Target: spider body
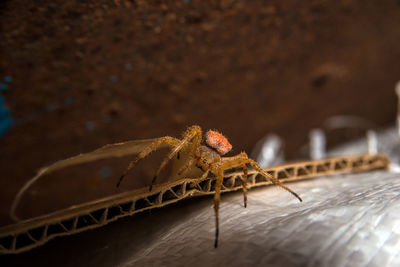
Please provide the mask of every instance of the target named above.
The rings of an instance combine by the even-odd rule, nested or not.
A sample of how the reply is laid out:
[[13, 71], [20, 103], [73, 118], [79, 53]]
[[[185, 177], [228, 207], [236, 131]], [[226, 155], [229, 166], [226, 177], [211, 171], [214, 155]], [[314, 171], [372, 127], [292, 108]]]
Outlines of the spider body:
[[[200, 145], [196, 150], [195, 155], [194, 153], [195, 160], [195, 164], [196, 166], [204, 171], [211, 170], [213, 165], [214, 164], [221, 161], [221, 156], [214, 150], [206, 146], [202, 145]], [[182, 174], [182, 170], [177, 173]]]
[[195, 125], [189, 127], [183, 134], [182, 139], [178, 139], [173, 137], [167, 136], [155, 139], [150, 145], [140, 152], [136, 159], [131, 162], [117, 183], [117, 188], [126, 174], [142, 159], [158, 148], [161, 144], [167, 144], [173, 148], [165, 158], [156, 172], [149, 188], [150, 192], [160, 172], [173, 157], [178, 156], [180, 151], [184, 151], [189, 154], [189, 159], [178, 172], [179, 176], [183, 174], [193, 165], [197, 166], [204, 171], [203, 175], [195, 180], [202, 180], [206, 178], [211, 171], [216, 177], [214, 200], [215, 220], [216, 224], [215, 241], [214, 247], [218, 247], [219, 223], [219, 206], [221, 189], [225, 170], [236, 168], [241, 168], [243, 171], [242, 183], [244, 200], [244, 206], [247, 207], [247, 184], [248, 164], [274, 184], [279, 186], [291, 193], [302, 202], [302, 199], [294, 192], [289, 188], [281, 183], [280, 181], [264, 171], [255, 161], [249, 158], [244, 151], [235, 156], [229, 157], [221, 157], [231, 150], [232, 146], [226, 138], [221, 133], [210, 130], [205, 135], [205, 145], [201, 144], [203, 140], [202, 135], [202, 131], [199, 126]]

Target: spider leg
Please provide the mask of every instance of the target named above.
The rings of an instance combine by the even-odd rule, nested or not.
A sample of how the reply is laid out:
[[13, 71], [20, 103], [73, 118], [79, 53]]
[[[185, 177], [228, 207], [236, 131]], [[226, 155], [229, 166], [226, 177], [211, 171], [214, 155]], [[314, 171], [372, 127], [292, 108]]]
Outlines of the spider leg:
[[247, 205], [247, 186], [248, 170], [246, 164], [244, 164], [242, 165], [243, 173], [244, 173], [242, 179], [243, 194], [244, 200], [244, 206], [246, 209]]
[[226, 158], [222, 158], [221, 162], [217, 165], [211, 168], [213, 172], [217, 175], [216, 179], [214, 199], [215, 220], [216, 224], [215, 241], [214, 245], [215, 249], [218, 245], [219, 227], [219, 209], [220, 197], [221, 189], [223, 181], [223, 174], [225, 170], [236, 167], [241, 166], [243, 169], [244, 175], [242, 180], [243, 184], [244, 202], [245, 208], [247, 205], [247, 178], [248, 172], [246, 164], [250, 164], [255, 169], [262, 175], [264, 176], [274, 184], [279, 186], [291, 193], [302, 202], [302, 200], [299, 195], [286, 186], [282, 184], [279, 180], [275, 178], [266, 172], [253, 160], [249, 158], [246, 153], [243, 152], [238, 155], [233, 157]]
[[214, 201], [215, 221], [216, 224], [215, 239], [214, 247], [216, 248], [218, 247], [219, 227], [219, 211], [220, 195], [220, 191], [222, 186], [223, 178], [223, 172], [222, 168], [220, 168], [217, 173], [215, 188]]
[[199, 126], [195, 125], [190, 127], [186, 130], [186, 131], [183, 136], [183, 139], [176, 145], [174, 147], [170, 152], [164, 159], [153, 178], [150, 186], [149, 191], [151, 191], [154, 184], [162, 169], [165, 167], [169, 160], [170, 160], [181, 150], [187, 145], [189, 144], [192, 139], [193, 139], [192, 145], [190, 151], [190, 156], [193, 157], [195, 149], [197, 148], [201, 141], [202, 133], [201, 129]]
[[[248, 163], [254, 167], [258, 172], [268, 179], [274, 184], [281, 187], [282, 188], [289, 192], [293, 195], [301, 202], [302, 202], [302, 198], [296, 193], [288, 187], [280, 182], [277, 178], [275, 178], [271, 175], [266, 172], [253, 160], [248, 158]], [[246, 156], [247, 158], [247, 155]]]
[[190, 157], [191, 157], [184, 166], [179, 169], [178, 174], [179, 175], [181, 175], [186, 172], [193, 163], [194, 163], [195, 159], [195, 152], [197, 147], [200, 146], [201, 140], [202, 135], [200, 127], [196, 126], [192, 126], [193, 129], [188, 131], [196, 131], [197, 133], [193, 138], [193, 140], [190, 147], [189, 152]]
[[[217, 172], [216, 182], [215, 187], [214, 201], [215, 219], [216, 225], [215, 240], [214, 247], [216, 248], [218, 247], [219, 227], [219, 214], [220, 194], [221, 190], [223, 181], [223, 176], [224, 170], [231, 168], [231, 166], [227, 166], [221, 165], [223, 166], [220, 166]], [[242, 180], [244, 199], [244, 207], [247, 207], [247, 182], [248, 170], [246, 165], [245, 163], [241, 166], [243, 169], [244, 175]], [[207, 177], [206, 175], [204, 178]]]
[[243, 152], [238, 155], [233, 157], [228, 158], [224, 158], [224, 163], [223, 161], [222, 167], [224, 170], [227, 169], [239, 166], [245, 164], [249, 164], [262, 175], [272, 182], [274, 184], [278, 186], [279, 186], [292, 194], [301, 202], [302, 202], [302, 200], [300, 196], [278, 180], [266, 172], [253, 160], [249, 158], [245, 152]]
[[177, 146], [179, 144], [180, 140], [173, 137], [167, 136], [165, 136], [157, 139], [142, 151], [139, 154], [133, 161], [131, 161], [127, 168], [121, 176], [118, 181], [117, 186], [118, 187], [123, 179], [126, 175], [140, 160], [144, 158], [152, 152], [156, 150], [160, 145], [165, 144], [166, 144], [173, 147]]
[[[220, 194], [221, 190], [223, 181], [223, 174], [225, 169], [228, 169], [232, 167], [228, 166], [223, 165], [218, 168], [216, 180], [215, 189], [214, 199], [215, 221], [216, 225], [215, 240], [214, 247], [216, 248], [218, 247], [219, 227], [219, 214]], [[247, 180], [248, 170], [246, 164], [243, 164], [242, 166], [244, 174], [242, 182], [243, 187], [244, 199], [244, 206], [247, 207]], [[206, 172], [202, 177], [203, 179], [207, 177], [208, 171], [206, 171]]]

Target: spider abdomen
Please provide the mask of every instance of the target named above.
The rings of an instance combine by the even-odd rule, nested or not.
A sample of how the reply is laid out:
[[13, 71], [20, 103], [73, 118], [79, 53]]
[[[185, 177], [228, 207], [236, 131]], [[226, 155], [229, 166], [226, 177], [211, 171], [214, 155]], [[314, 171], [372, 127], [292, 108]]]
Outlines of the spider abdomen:
[[209, 130], [205, 135], [206, 139], [206, 144], [214, 149], [221, 155], [223, 155], [229, 152], [232, 148], [232, 146], [227, 139], [227, 138], [220, 133], [216, 131]]

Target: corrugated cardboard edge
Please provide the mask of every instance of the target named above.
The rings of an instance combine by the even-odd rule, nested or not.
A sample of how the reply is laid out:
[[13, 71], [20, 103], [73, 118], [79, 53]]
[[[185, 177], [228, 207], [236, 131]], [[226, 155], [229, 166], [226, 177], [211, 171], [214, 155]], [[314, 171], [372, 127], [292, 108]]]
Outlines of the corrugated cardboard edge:
[[[144, 188], [119, 194], [74, 206], [56, 212], [19, 222], [15, 224], [0, 228], [0, 254], [16, 254], [42, 245], [57, 236], [69, 235], [103, 226], [122, 217], [129, 216], [145, 210], [162, 207], [192, 196], [214, 194], [215, 177], [208, 177], [202, 180], [185, 178], [155, 186], [151, 192]], [[264, 170], [283, 182], [296, 181], [324, 175], [329, 175], [367, 171], [388, 168], [389, 160], [385, 154], [367, 155], [341, 157], [312, 161], [308, 161], [273, 167]], [[222, 192], [236, 191], [242, 188], [241, 172], [228, 173], [224, 178]], [[247, 185], [248, 189], [271, 184], [266, 178], [253, 171], [249, 171], [248, 181]]]

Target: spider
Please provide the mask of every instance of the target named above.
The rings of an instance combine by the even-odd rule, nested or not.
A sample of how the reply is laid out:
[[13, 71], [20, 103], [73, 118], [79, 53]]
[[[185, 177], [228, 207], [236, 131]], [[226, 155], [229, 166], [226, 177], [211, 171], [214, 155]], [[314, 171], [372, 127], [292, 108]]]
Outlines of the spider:
[[203, 175], [199, 178], [194, 179], [203, 180], [208, 176], [209, 172], [213, 173], [216, 177], [214, 200], [215, 222], [216, 226], [214, 247], [217, 248], [218, 244], [219, 228], [219, 208], [221, 188], [223, 181], [224, 171], [233, 168], [241, 168], [243, 171], [242, 183], [244, 202], [244, 207], [247, 207], [247, 186], [248, 164], [252, 167], [259, 173], [268, 179], [274, 184], [279, 186], [291, 193], [300, 201], [302, 201], [299, 195], [262, 169], [255, 161], [249, 158], [244, 151], [239, 154], [231, 157], [221, 157], [232, 149], [232, 146], [226, 138], [220, 133], [216, 131], [210, 130], [205, 134], [205, 145], [202, 145], [202, 131], [199, 126], [194, 125], [187, 128], [181, 140], [173, 137], [167, 136], [155, 139], [152, 143], [139, 153], [139, 155], [130, 163], [125, 171], [118, 180], [117, 188], [125, 176], [140, 160], [144, 158], [163, 144], [166, 144], [172, 147], [172, 149], [162, 162], [151, 182], [149, 189], [151, 191], [154, 184], [161, 171], [172, 158], [179, 155], [180, 150], [188, 153], [189, 159], [178, 171], [178, 175], [184, 174], [193, 164], [204, 171]]

